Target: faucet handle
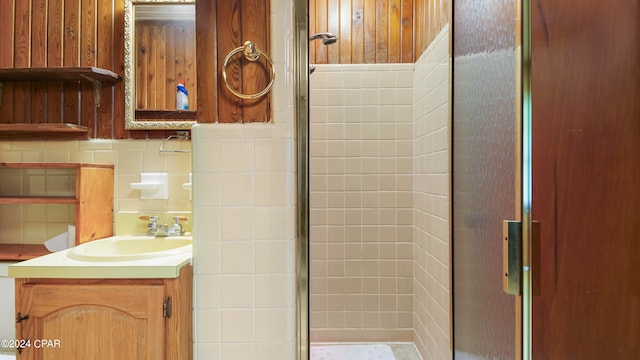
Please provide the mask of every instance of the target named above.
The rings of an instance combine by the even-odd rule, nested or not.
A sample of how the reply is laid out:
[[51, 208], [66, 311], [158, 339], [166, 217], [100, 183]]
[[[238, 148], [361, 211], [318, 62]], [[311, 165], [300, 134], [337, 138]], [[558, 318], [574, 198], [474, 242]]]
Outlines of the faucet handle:
[[182, 221], [189, 221], [189, 218], [185, 216], [175, 216], [172, 218], [176, 224], [178, 224]]
[[153, 235], [157, 233], [159, 216], [150, 216], [144, 215], [139, 217], [140, 220], [145, 221], [149, 221], [148, 226], [147, 224], [148, 232], [148, 233]]
[[184, 231], [182, 225], [179, 221], [188, 221], [188, 218], [183, 216], [175, 216], [173, 217], [174, 223], [170, 229], [173, 234], [175, 234], [184, 235]]

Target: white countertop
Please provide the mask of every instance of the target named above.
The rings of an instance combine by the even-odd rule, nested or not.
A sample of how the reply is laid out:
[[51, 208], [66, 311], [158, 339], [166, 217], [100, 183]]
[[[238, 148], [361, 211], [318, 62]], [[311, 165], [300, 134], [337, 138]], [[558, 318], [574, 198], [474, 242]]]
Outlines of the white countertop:
[[124, 278], [128, 279], [149, 278], [178, 278], [181, 267], [191, 262], [192, 254], [186, 253], [149, 259], [122, 261], [82, 261], [71, 259], [66, 256], [69, 249], [13, 264], [9, 266], [8, 276], [14, 278], [67, 278], [90, 279], [113, 279]]

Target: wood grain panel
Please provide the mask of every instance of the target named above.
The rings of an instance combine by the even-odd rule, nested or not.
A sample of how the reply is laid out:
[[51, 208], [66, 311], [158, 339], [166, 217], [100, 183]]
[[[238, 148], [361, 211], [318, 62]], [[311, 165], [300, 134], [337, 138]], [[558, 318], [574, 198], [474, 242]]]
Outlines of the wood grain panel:
[[335, 16], [335, 19], [339, 19], [339, 30], [337, 34], [339, 41], [335, 44], [331, 46], [332, 50], [337, 46], [339, 50], [339, 63], [348, 64], [352, 63], [351, 51], [352, 53], [351, 23], [352, 5], [350, 0], [340, 0], [337, 16]]
[[[30, 61], [30, 50], [31, 29], [30, 25], [31, 13], [31, 1], [16, 1], [15, 6], [14, 46], [14, 67], [27, 67], [31, 66]], [[10, 123], [31, 122], [30, 89], [32, 84], [23, 82], [18, 82], [14, 84], [14, 113]]]
[[[104, 29], [98, 33], [97, 40], [97, 57], [96, 62], [98, 67], [108, 69], [114, 69], [113, 49], [115, 40], [113, 30], [114, 17], [112, 1], [98, 1], [97, 20], [97, 29]], [[100, 138], [109, 138], [113, 136], [113, 89], [109, 86], [105, 86], [100, 90], [101, 98], [101, 103], [100, 107], [96, 109], [97, 115], [95, 137]]]
[[[218, 29], [217, 46], [219, 51], [219, 55], [217, 61], [220, 72], [223, 69], [224, 57], [231, 51], [242, 44], [240, 8], [239, 0], [233, 1], [224, 1], [218, 3], [216, 24], [218, 24]], [[240, 100], [229, 92], [221, 78], [218, 82], [218, 121], [224, 123], [233, 123], [241, 121], [241, 115]], [[234, 59], [235, 61], [229, 63], [226, 69], [228, 82], [236, 89], [241, 89], [240, 64], [239, 59], [242, 55], [237, 55]]]
[[[124, 1], [116, 1], [114, 4], [114, 28], [113, 32], [114, 36], [113, 55], [114, 66], [113, 71], [119, 74], [124, 74]], [[113, 90], [113, 133], [115, 138], [125, 138], [128, 132], [124, 130], [124, 82], [119, 82], [114, 85]]]
[[413, 40], [414, 46], [414, 61], [418, 59], [431, 43], [449, 21], [449, 8], [451, 5], [451, 0], [413, 0], [414, 4], [413, 9], [415, 22], [413, 32], [415, 39]]
[[[242, 30], [241, 28], [243, 42], [247, 40], [253, 41], [256, 45], [256, 47], [268, 54], [270, 51], [269, 33], [265, 27], [265, 14], [269, 14], [269, 7], [265, 1], [252, 2], [244, 1], [241, 8], [242, 20]], [[254, 62], [246, 60], [243, 55], [241, 58], [242, 93], [247, 94], [255, 94], [260, 92], [267, 86], [270, 76], [270, 71], [271, 65], [265, 58], [261, 58]], [[241, 100], [242, 122], [265, 122], [270, 120], [269, 101], [270, 97], [266, 96], [253, 100]]]
[[538, 0], [532, 11], [533, 133], [533, 184], [532, 217], [541, 224], [541, 265], [537, 273], [541, 278], [541, 292], [533, 298], [533, 357], [541, 359], [635, 359], [640, 357], [640, 277], [638, 234], [640, 230], [640, 111], [640, 25], [637, 0], [620, 0], [583, 2], [579, 12], [572, 4], [549, 0]]
[[[222, 79], [222, 70], [225, 57], [236, 48], [242, 45], [247, 40], [254, 41], [259, 48], [268, 53], [270, 52], [269, 35], [269, 18], [270, 10], [269, 5], [262, 1], [254, 0], [246, 0], [242, 1], [226, 1], [217, 3], [216, 12], [217, 35], [216, 40], [218, 55], [216, 60], [205, 54], [198, 53], [198, 63], [210, 61], [215, 61], [219, 70], [216, 75], [218, 80], [217, 115], [217, 121], [223, 123], [266, 121], [270, 119], [270, 102], [268, 98], [264, 98], [252, 101], [241, 100], [230, 92]], [[265, 72], [270, 68], [261, 60], [257, 63], [251, 63], [245, 60], [242, 53], [237, 53], [230, 60], [226, 69], [227, 79], [232, 88], [243, 93], [255, 93], [264, 88], [267, 80]], [[199, 31], [196, 36], [201, 36]]]
[[[64, 14], [64, 4], [63, 0], [48, 0], [47, 31], [47, 66], [54, 67], [61, 67], [63, 64], [63, 40], [64, 34], [63, 30]], [[63, 82], [49, 82], [47, 89], [47, 101], [46, 105], [47, 119], [47, 123], [59, 123], [64, 122], [62, 115], [62, 106]]]
[[400, 47], [401, 57], [400, 62], [405, 63], [410, 63], [414, 62], [414, 53], [413, 24], [414, 20], [413, 7], [413, 0], [401, 0], [401, 5], [400, 33]]
[[372, 1], [365, 1], [364, 6], [364, 54], [363, 63], [375, 63], [376, 59], [377, 39], [376, 40], [377, 30], [376, 2]]
[[364, 0], [352, 0], [352, 24], [351, 29], [352, 35], [351, 39], [352, 45], [352, 63], [364, 63], [364, 33], [365, 29], [364, 20]]
[[311, 64], [366, 63], [410, 63], [415, 61], [426, 49], [449, 20], [449, 0], [311, 0], [309, 8], [309, 24], [310, 34], [327, 31], [338, 35], [338, 44], [324, 47], [319, 41], [310, 44], [309, 60]]
[[[338, 34], [338, 21], [332, 21], [338, 19], [339, 14], [338, 7], [338, 0], [315, 0], [316, 5], [315, 8], [309, 8], [309, 11], [315, 10], [315, 16], [309, 14], [310, 19], [312, 16], [315, 20], [316, 29], [329, 29], [333, 34]], [[315, 41], [308, 46], [314, 48], [315, 56], [313, 57], [314, 61], [308, 60], [312, 63], [321, 64], [325, 64], [329, 63], [328, 56], [327, 47], [323, 45], [320, 41]], [[319, 32], [310, 27], [309, 30], [309, 35]], [[331, 6], [330, 11], [328, 5], [330, 1]], [[332, 20], [331, 26], [329, 26], [329, 21]], [[339, 62], [337, 58], [334, 62], [335, 63]]]
[[[97, 66], [97, 50], [96, 46], [97, 42], [97, 0], [82, 0], [81, 5], [81, 18], [80, 57], [80, 66]], [[93, 89], [91, 84], [83, 81], [81, 84], [82, 91], [80, 115], [80, 121], [79, 125], [85, 126], [90, 129], [90, 137], [95, 137], [96, 112], [94, 100], [92, 94]]]
[[[14, 28], [15, 0], [10, 1], [0, 1], [0, 13], [3, 14], [3, 19], [0, 23], [0, 49], [4, 49], [0, 53], [0, 67], [5, 68], [10, 68], [14, 66]], [[14, 103], [14, 84], [7, 81], [4, 85], [4, 89], [2, 97], [2, 108], [0, 108], [0, 123], [4, 124], [13, 123]]]
[[388, 36], [389, 30], [389, 19], [390, 15], [388, 11], [388, 0], [378, 0], [376, 6], [376, 17], [377, 21], [376, 30], [376, 63], [389, 63], [389, 56], [388, 58], [389, 50]]
[[[46, 25], [47, 21], [47, 0], [32, 0], [32, 5], [31, 14], [32, 18], [31, 23], [31, 67], [43, 67], [47, 66], [47, 29]], [[31, 91], [30, 95], [31, 101], [31, 123], [46, 123], [46, 99], [47, 83], [35, 82], [31, 84]]]
[[[81, 3], [78, 1], [71, 1], [65, 0], [64, 5], [64, 27], [63, 50], [63, 66], [70, 67], [79, 66], [80, 62], [80, 35], [81, 31], [80, 22], [80, 10]], [[67, 82], [62, 86], [64, 87], [63, 98], [63, 108], [62, 121], [74, 124], [80, 124], [80, 116], [78, 95], [81, 90], [79, 83], [71, 83]]]
[[217, 11], [215, 4], [207, 1], [198, 1], [196, 4], [196, 45], [198, 50], [197, 55], [197, 71], [199, 80], [197, 84], [198, 91], [201, 95], [197, 100], [197, 117], [200, 122], [217, 122], [217, 102], [214, 100], [218, 98], [217, 76], [219, 67], [216, 59], [220, 56], [216, 44], [217, 33], [218, 29], [216, 25]]

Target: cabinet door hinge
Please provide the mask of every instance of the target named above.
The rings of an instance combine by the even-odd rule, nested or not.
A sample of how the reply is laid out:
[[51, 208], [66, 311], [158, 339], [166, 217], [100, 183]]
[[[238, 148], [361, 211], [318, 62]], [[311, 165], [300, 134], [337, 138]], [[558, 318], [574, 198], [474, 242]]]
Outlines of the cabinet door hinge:
[[170, 318], [172, 314], [172, 298], [170, 295], [163, 304], [163, 316], [167, 318]]
[[29, 315], [28, 314], [22, 315], [19, 311], [16, 316], [16, 323], [20, 323], [25, 320], [29, 319]]

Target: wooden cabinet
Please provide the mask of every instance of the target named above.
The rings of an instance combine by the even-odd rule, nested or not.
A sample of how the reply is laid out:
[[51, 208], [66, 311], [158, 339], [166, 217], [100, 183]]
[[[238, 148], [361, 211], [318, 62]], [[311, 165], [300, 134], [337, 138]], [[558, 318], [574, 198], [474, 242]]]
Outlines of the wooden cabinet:
[[[14, 180], [3, 180], [5, 190], [0, 190], [0, 204], [68, 204], [75, 207], [76, 244], [111, 236], [113, 231], [114, 165], [106, 165], [75, 163], [28, 163], [20, 162], [12, 163], [2, 162], [0, 166], [0, 176], [4, 179], [10, 178]], [[0, 241], [5, 244], [10, 241]]]
[[29, 339], [31, 344], [20, 349], [21, 359], [191, 359], [192, 354], [191, 327], [191, 265], [184, 265], [176, 279], [16, 279], [16, 319], [23, 319], [16, 323], [16, 339]]

